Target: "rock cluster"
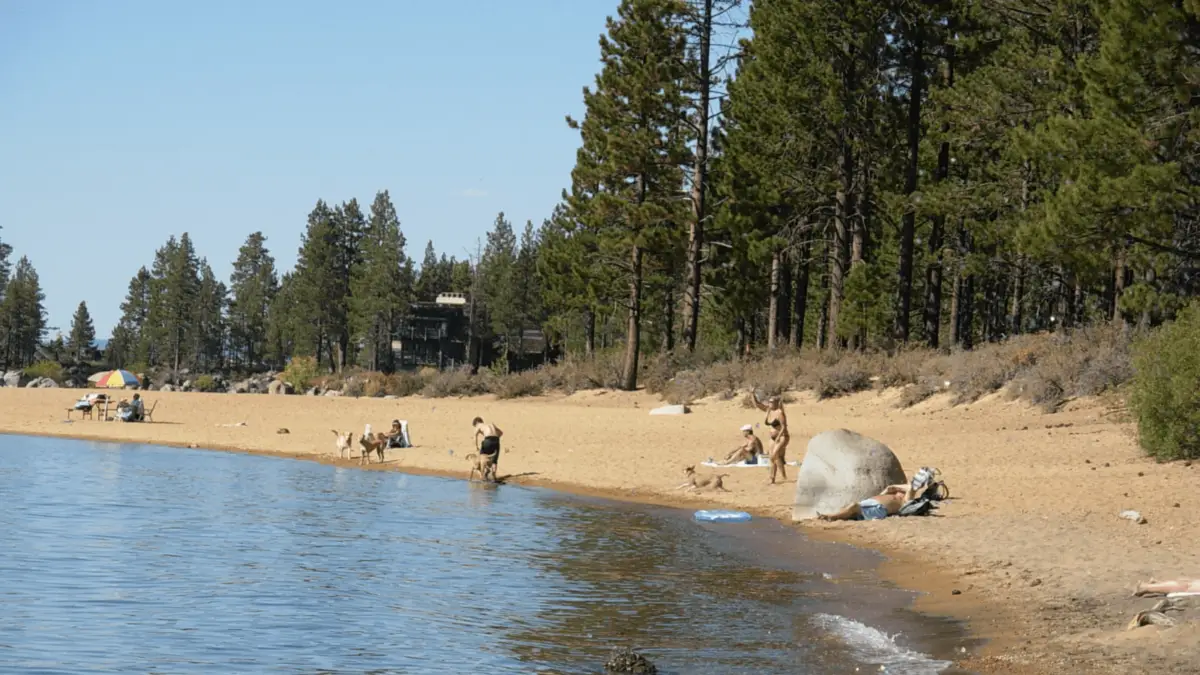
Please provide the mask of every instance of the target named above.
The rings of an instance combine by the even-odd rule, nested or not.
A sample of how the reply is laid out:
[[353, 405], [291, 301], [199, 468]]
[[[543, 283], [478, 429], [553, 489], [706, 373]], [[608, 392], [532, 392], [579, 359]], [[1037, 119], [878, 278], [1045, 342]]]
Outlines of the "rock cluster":
[[604, 665], [606, 673], [629, 673], [639, 675], [656, 675], [658, 669], [646, 657], [628, 648], [615, 649]]

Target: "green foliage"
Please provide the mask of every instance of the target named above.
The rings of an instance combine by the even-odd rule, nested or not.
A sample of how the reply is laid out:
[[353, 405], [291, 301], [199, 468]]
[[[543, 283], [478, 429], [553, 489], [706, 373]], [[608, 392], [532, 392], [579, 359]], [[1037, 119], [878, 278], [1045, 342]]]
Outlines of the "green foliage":
[[73, 317], [70, 330], [69, 338], [66, 344], [66, 351], [71, 360], [78, 362], [83, 362], [91, 359], [94, 350], [95, 332], [94, 326], [85, 302], [81, 302], [78, 307]]
[[25, 368], [24, 373], [29, 379], [48, 378], [59, 384], [65, 383], [66, 377], [66, 372], [62, 365], [55, 361], [41, 360]]
[[413, 279], [412, 265], [405, 252], [406, 242], [394, 207], [386, 190], [378, 193], [371, 207], [371, 214], [365, 235], [361, 240], [361, 259], [353, 269], [350, 290], [350, 319], [355, 342], [364, 345], [362, 364], [371, 370], [394, 371], [392, 337], [401, 318], [407, 315], [412, 297]]
[[272, 303], [279, 288], [274, 259], [265, 245], [266, 237], [260, 232], [253, 232], [247, 239], [234, 263], [230, 281], [231, 298], [228, 307], [227, 318], [229, 329], [230, 355], [236, 364], [253, 369], [261, 366], [271, 350], [269, 339]]
[[1130, 406], [1137, 420], [1141, 446], [1148, 454], [1159, 460], [1193, 459], [1200, 458], [1200, 377], [1200, 303], [1193, 303], [1176, 318], [1137, 342], [1134, 349], [1134, 363], [1135, 371]]
[[3, 291], [3, 297], [0, 301], [0, 362], [5, 367], [23, 367], [35, 361], [37, 347], [46, 331], [45, 309], [43, 304], [45, 297], [41, 289], [38, 275], [31, 262], [24, 255], [18, 262]]
[[281, 374], [280, 379], [293, 385], [296, 390], [302, 391], [312, 387], [323, 374], [319, 364], [314, 357], [299, 356], [291, 359], [287, 366]]
[[218, 388], [216, 380], [210, 375], [205, 374], [197, 377], [192, 384], [193, 390], [200, 392], [216, 392]]

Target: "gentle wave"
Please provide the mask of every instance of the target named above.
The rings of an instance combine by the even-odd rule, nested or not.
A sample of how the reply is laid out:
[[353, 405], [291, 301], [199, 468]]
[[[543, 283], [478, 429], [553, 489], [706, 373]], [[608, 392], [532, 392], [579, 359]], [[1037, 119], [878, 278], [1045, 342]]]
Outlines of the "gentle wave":
[[813, 615], [810, 621], [819, 628], [833, 634], [849, 648], [857, 661], [867, 664], [882, 666], [881, 672], [891, 675], [936, 675], [952, 665], [949, 661], [936, 660], [925, 654], [908, 649], [897, 644], [895, 638], [875, 628], [842, 616], [821, 613]]

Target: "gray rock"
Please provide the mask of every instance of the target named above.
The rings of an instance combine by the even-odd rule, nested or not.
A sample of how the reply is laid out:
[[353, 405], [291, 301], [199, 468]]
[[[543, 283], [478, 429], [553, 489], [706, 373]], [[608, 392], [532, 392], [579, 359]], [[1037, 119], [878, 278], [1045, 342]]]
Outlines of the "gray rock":
[[289, 383], [276, 379], [269, 384], [268, 389], [268, 393], [272, 395], [291, 395], [295, 393], [294, 387]]
[[604, 665], [606, 673], [625, 673], [637, 675], [657, 675], [656, 666], [644, 656], [627, 648], [615, 649]]
[[317, 387], [312, 387], [306, 391], [306, 395], [311, 396], [317, 396], [321, 395], [321, 390]]
[[27, 388], [58, 388], [59, 385], [53, 380], [45, 377], [36, 378], [28, 382], [25, 386]]
[[12, 387], [21, 387], [26, 385], [29, 380], [25, 375], [23, 370], [6, 371], [3, 375], [3, 386]]
[[189, 379], [184, 381], [181, 387], [183, 391], [190, 391], [193, 386], [193, 381]]
[[252, 384], [250, 380], [245, 380], [231, 384], [228, 389], [229, 393], [241, 394], [250, 393]]
[[329, 397], [340, 397], [344, 394], [339, 390], [329, 390], [324, 393], [324, 396]]
[[793, 520], [814, 519], [817, 514], [837, 511], [853, 503], [881, 493], [887, 485], [905, 483], [906, 478], [900, 461], [887, 446], [875, 440], [845, 429], [822, 432], [811, 439], [798, 473], [793, 510]]
[[174, 385], [169, 384], [165, 384], [158, 390], [162, 392], [167, 392], [167, 393], [175, 391]]

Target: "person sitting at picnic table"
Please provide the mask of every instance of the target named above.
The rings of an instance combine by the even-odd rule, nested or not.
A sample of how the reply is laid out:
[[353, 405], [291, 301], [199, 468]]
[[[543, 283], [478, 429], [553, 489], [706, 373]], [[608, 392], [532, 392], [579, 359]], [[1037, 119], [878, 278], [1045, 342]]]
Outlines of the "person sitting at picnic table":
[[118, 420], [125, 422], [142, 422], [144, 414], [144, 404], [140, 397], [140, 394], [134, 394], [132, 402], [128, 402], [122, 401], [118, 406]]

